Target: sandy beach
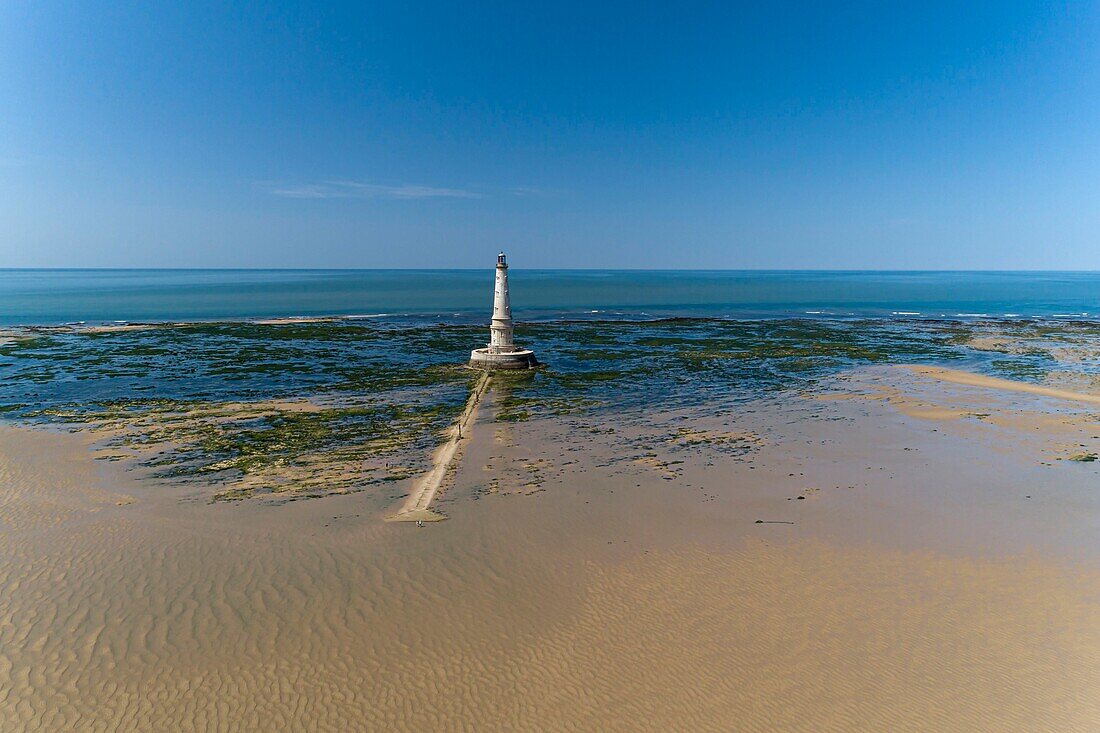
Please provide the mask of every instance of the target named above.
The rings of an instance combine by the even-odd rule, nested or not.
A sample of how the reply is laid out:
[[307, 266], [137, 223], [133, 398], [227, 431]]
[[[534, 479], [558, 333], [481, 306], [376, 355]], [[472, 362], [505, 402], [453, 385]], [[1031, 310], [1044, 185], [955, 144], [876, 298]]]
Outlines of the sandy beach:
[[[499, 421], [501, 392], [489, 389], [451, 481], [431, 506], [449, 519], [423, 528], [382, 520], [400, 507], [417, 477], [394, 484], [392, 492], [362, 492], [310, 501], [210, 503], [196, 486], [159, 483], [92, 456], [93, 434], [8, 426], [0, 430], [0, 672], [0, 716], [8, 730], [518, 730], [1091, 731], [1100, 717], [1100, 579], [1095, 529], [1100, 510], [1095, 463], [1053, 460], [1064, 445], [1094, 431], [1086, 403], [1041, 413], [1035, 395], [896, 367], [873, 367], [844, 374], [818, 393], [764, 398], [731, 410], [657, 412], [620, 421], [603, 413]], [[916, 401], [986, 417], [911, 413]], [[1061, 420], [1061, 433], [1033, 429], [1039, 418]]]

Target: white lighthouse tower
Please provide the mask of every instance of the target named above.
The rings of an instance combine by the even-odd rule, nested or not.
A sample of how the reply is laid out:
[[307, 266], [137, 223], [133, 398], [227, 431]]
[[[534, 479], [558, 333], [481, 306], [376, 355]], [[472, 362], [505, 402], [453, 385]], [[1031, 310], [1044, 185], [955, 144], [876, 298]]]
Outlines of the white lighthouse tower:
[[513, 325], [511, 314], [506, 257], [502, 251], [498, 256], [496, 267], [494, 301], [490, 332], [490, 341], [487, 347], [473, 350], [471, 354], [470, 366], [489, 369], [524, 369], [534, 367], [538, 363], [532, 351], [518, 348], [513, 344]]

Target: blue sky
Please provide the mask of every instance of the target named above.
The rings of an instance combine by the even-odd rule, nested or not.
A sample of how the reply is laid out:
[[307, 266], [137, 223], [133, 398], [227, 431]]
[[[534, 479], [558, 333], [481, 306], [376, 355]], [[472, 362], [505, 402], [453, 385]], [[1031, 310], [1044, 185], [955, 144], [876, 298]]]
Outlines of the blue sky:
[[21, 2], [0, 3], [0, 266], [275, 267], [484, 267], [503, 246], [519, 267], [1100, 269], [1100, 2], [726, 3], [416, 3], [294, 4]]

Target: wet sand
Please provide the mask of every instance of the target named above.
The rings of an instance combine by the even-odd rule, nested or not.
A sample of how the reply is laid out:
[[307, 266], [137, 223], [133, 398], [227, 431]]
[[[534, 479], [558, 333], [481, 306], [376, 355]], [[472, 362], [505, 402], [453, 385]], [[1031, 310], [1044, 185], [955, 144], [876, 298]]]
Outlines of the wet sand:
[[[1052, 450], [1072, 438], [1096, 448], [1086, 411], [1044, 412], [1038, 396], [930, 379], [898, 369], [868, 369], [836, 382], [835, 391], [857, 397], [827, 400], [791, 394], [703, 411], [636, 416], [574, 415], [512, 423], [496, 422], [493, 391], [485, 399], [450, 487], [432, 505], [450, 519], [425, 528], [380, 521], [402, 504], [415, 479], [371, 491], [307, 501], [211, 503], [199, 488], [155, 483], [92, 456], [87, 435], [0, 428], [0, 720], [5, 730], [401, 730], [1092, 731], [1100, 717], [1100, 496], [1096, 464], [1052, 461]], [[896, 399], [966, 412], [958, 418], [906, 414]], [[1032, 428], [1042, 416], [1072, 425], [1057, 435]], [[873, 386], [895, 389], [893, 403]]]
[[953, 383], [999, 391], [1018, 392], [1054, 398], [1062, 400], [1100, 404], [1100, 394], [1094, 394], [1047, 387], [1011, 380], [995, 378], [959, 370], [928, 366], [910, 366], [906, 367], [919, 375]]
[[464, 410], [446, 433], [446, 440], [433, 452], [431, 469], [415, 483], [399, 512], [387, 518], [390, 521], [418, 522], [429, 521], [438, 521], [444, 518], [430, 509], [432, 501], [443, 486], [444, 482], [452, 473], [452, 467], [460, 457], [462, 448], [469, 437], [469, 427], [477, 417], [481, 401], [490, 384], [491, 374], [487, 372], [482, 374], [473, 387]]

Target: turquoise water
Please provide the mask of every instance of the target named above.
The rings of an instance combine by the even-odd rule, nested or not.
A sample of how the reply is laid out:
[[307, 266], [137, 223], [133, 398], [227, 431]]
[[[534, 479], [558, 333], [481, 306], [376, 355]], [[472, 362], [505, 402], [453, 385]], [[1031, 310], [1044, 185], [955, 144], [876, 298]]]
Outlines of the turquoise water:
[[[783, 317], [838, 318], [858, 317], [917, 318], [1033, 317], [1091, 319], [1100, 313], [1100, 272], [889, 272], [755, 271], [580, 271], [512, 269], [511, 274], [514, 311], [517, 318], [536, 321], [583, 318], [602, 319], [681, 317], [760, 318]], [[83, 322], [201, 320], [323, 315], [368, 316], [374, 319], [478, 323], [486, 320], [491, 306], [493, 270], [489, 267], [477, 270], [0, 270], [0, 325], [42, 325]]]

